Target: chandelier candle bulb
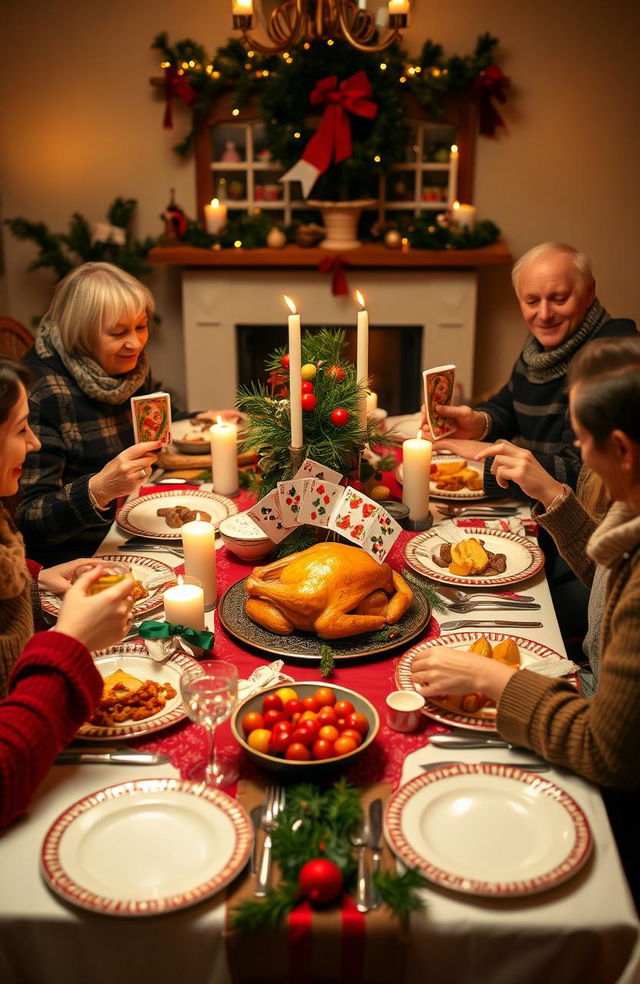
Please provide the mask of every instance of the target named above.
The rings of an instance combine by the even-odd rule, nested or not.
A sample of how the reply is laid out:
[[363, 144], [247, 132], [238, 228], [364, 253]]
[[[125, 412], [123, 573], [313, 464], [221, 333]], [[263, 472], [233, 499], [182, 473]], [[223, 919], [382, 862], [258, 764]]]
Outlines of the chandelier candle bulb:
[[476, 210], [475, 206], [469, 204], [465, 204], [455, 201], [453, 205], [453, 220], [456, 225], [461, 228], [465, 227], [473, 230], [475, 226], [476, 216]]
[[181, 529], [181, 533], [184, 553], [184, 566], [186, 574], [195, 578], [202, 584], [204, 595], [204, 603], [205, 609], [210, 610], [215, 606], [217, 599], [216, 564], [215, 529], [210, 522], [202, 521], [197, 513], [197, 519], [184, 525]]
[[166, 621], [175, 625], [181, 625], [198, 630], [204, 630], [205, 626], [204, 606], [204, 590], [202, 586], [192, 583], [185, 583], [180, 575], [176, 586], [168, 588], [163, 594], [164, 611]]
[[211, 235], [217, 235], [225, 228], [227, 221], [227, 206], [220, 203], [218, 199], [214, 197], [208, 205], [205, 205], [205, 223], [206, 231]]
[[232, 0], [232, 15], [253, 15], [253, 0]]
[[409, 0], [388, 0], [388, 11], [389, 15], [396, 14], [409, 14], [410, 10], [410, 5]]
[[216, 424], [212, 425], [209, 430], [211, 447], [213, 487], [214, 492], [223, 495], [235, 495], [238, 491], [237, 436], [237, 429], [234, 423], [224, 420], [219, 416]]
[[449, 162], [449, 175], [447, 201], [449, 209], [455, 208], [455, 204], [457, 197], [458, 174], [459, 156], [458, 146], [454, 143], [451, 147]]
[[418, 437], [404, 441], [403, 446], [403, 493], [402, 500], [405, 505], [409, 507], [409, 519], [413, 522], [424, 521], [429, 514], [429, 486], [432, 443]]
[[291, 312], [288, 318], [289, 391], [290, 396], [291, 438], [291, 448], [296, 449], [303, 447], [302, 400], [302, 365], [300, 316], [297, 312], [295, 304], [287, 295], [282, 295]]
[[[357, 314], [357, 345], [356, 372], [357, 380], [366, 387], [369, 373], [368, 359], [369, 353], [369, 318], [363, 295], [357, 289], [356, 298], [360, 305], [360, 309]], [[367, 424], [367, 395], [363, 393], [360, 397], [358, 403], [358, 412], [361, 431], [365, 431]]]

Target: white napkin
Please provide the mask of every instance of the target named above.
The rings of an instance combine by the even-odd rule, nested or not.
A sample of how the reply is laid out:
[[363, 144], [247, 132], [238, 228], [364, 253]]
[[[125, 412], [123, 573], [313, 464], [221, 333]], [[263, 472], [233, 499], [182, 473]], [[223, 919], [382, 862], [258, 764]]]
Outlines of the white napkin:
[[277, 684], [293, 683], [295, 679], [286, 674], [281, 672], [284, 664], [282, 660], [276, 660], [269, 664], [256, 668], [250, 675], [248, 679], [239, 681], [238, 688], [238, 699], [242, 700], [271, 686]]
[[[530, 523], [532, 521], [516, 516], [509, 517], [505, 517], [493, 519], [485, 519], [479, 524], [488, 530], [495, 529], [508, 531], [521, 536], [528, 536], [526, 522]], [[465, 529], [459, 525], [458, 529]]]
[[569, 660], [559, 657], [554, 657], [536, 661], [523, 667], [546, 677], [561, 677], [578, 672], [579, 668], [576, 664]]

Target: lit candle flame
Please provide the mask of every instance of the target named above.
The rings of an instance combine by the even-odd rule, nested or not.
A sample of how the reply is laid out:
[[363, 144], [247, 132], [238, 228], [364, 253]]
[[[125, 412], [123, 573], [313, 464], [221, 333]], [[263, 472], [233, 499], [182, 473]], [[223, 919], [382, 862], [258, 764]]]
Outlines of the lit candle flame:
[[460, 208], [460, 204], [458, 200], [454, 201], [452, 207], [454, 210], [458, 210]]
[[365, 304], [365, 300], [362, 294], [359, 290], [355, 291], [356, 298], [362, 310], [364, 310], [366, 305]]
[[458, 152], [458, 148], [457, 144], [453, 144], [452, 146], [451, 144], [451, 153], [453, 154], [457, 154]]
[[199, 512], [196, 512], [196, 516], [195, 521], [200, 523], [201, 517]]
[[297, 314], [295, 302], [288, 296], [283, 294], [283, 297], [290, 310], [291, 314]]
[[225, 422], [224, 421], [220, 414], [218, 414], [217, 417], [217, 425], [220, 426], [224, 425]]
[[183, 577], [180, 573], [177, 577], [178, 586], [179, 585], [183, 585], [184, 583]]
[[215, 198], [213, 199], [212, 199], [210, 203], [213, 208], [218, 208], [219, 206], [219, 199]]

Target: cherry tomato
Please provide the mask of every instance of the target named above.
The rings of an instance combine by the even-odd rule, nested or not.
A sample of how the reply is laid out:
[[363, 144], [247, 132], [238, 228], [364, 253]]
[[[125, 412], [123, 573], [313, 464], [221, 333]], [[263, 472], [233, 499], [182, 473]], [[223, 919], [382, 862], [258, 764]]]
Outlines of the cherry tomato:
[[297, 724], [301, 716], [301, 712], [295, 712], [291, 717], [291, 722], [294, 726], [295, 725]]
[[335, 742], [339, 738], [340, 733], [336, 727], [332, 725], [325, 725], [318, 730], [318, 738], [331, 742]]
[[317, 398], [313, 392], [307, 392], [302, 394], [301, 398], [301, 402], [302, 410], [308, 412], [312, 411], [316, 408], [317, 404]]
[[320, 706], [333, 706], [336, 702], [336, 696], [334, 691], [328, 687], [318, 687], [313, 695]]
[[298, 695], [294, 688], [288, 687], [283, 687], [275, 691], [275, 696], [279, 697], [281, 701], [283, 706], [288, 701], [292, 699], [298, 699]]
[[271, 709], [264, 711], [263, 717], [264, 727], [270, 729], [278, 722], [286, 720], [285, 716], [282, 710]]
[[299, 720], [300, 722], [309, 720], [316, 721], [318, 716], [317, 713], [312, 710], [304, 710], [301, 714]]
[[263, 717], [259, 712], [254, 711], [252, 712], [248, 712], [242, 717], [241, 724], [243, 731], [247, 734], [254, 730], [263, 728], [264, 724]]
[[305, 710], [310, 711], [316, 713], [319, 711], [320, 705], [314, 696], [311, 695], [303, 697], [302, 701]]
[[284, 711], [287, 716], [291, 718], [293, 714], [302, 712], [303, 708], [302, 702], [296, 698], [287, 701], [284, 705]]
[[334, 706], [334, 710], [338, 718], [345, 717], [350, 714], [354, 712], [354, 706], [350, 701], [346, 700], [341, 700], [336, 702]]
[[298, 728], [303, 726], [310, 729], [316, 735], [321, 727], [321, 723], [317, 719], [313, 712], [306, 712], [301, 715], [297, 724]]
[[291, 743], [299, 743], [309, 748], [314, 742], [316, 738], [316, 733], [310, 728], [304, 726], [304, 725], [300, 725], [291, 733]]
[[271, 732], [266, 729], [255, 729], [248, 735], [247, 740], [248, 745], [253, 749], [265, 753], [268, 751], [269, 745], [271, 738]]
[[316, 719], [323, 725], [336, 725], [337, 719], [333, 706], [325, 705], [320, 708]]
[[313, 383], [309, 380], [304, 380], [301, 384], [301, 390], [302, 394], [309, 393], [313, 393], [314, 389]]
[[357, 748], [357, 744], [352, 738], [341, 736], [334, 742], [334, 750], [336, 755], [338, 756], [347, 754]]
[[300, 761], [308, 761], [311, 757], [311, 752], [306, 746], [298, 742], [292, 742], [286, 750], [285, 757], [287, 760]]
[[292, 740], [292, 730], [290, 726], [285, 730], [283, 729], [279, 731], [274, 730], [272, 731], [268, 749], [270, 753], [274, 753], [285, 752]]
[[263, 712], [274, 709], [280, 712], [283, 708], [283, 702], [280, 696], [276, 693], [268, 693], [263, 699], [262, 706]]
[[275, 723], [272, 729], [272, 733], [278, 733], [282, 731], [287, 731], [291, 732], [293, 729], [293, 723], [286, 719], [284, 719]]
[[332, 742], [318, 738], [314, 743], [312, 747], [312, 754], [314, 759], [319, 760], [334, 757], [334, 750]]
[[357, 747], [361, 744], [363, 740], [362, 734], [354, 729], [344, 728], [340, 733], [340, 737], [345, 738], [349, 738], [355, 741]]
[[369, 724], [365, 715], [359, 712], [354, 712], [347, 715], [345, 719], [345, 724], [346, 728], [356, 730], [362, 735], [366, 735], [369, 729]]

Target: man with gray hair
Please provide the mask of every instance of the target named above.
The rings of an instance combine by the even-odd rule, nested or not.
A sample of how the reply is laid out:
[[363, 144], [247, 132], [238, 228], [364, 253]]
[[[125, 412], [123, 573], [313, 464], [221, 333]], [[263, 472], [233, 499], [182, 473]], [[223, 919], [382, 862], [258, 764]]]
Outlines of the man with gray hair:
[[[567, 245], [548, 241], [529, 250], [513, 266], [512, 279], [519, 305], [530, 335], [515, 364], [508, 383], [486, 402], [472, 408], [468, 406], [440, 406], [438, 412], [458, 425], [454, 434], [437, 442], [436, 448], [449, 450], [471, 459], [488, 443], [504, 438], [529, 450], [551, 475], [575, 489], [580, 466], [580, 457], [569, 421], [566, 373], [572, 357], [587, 342], [595, 338], [634, 334], [637, 328], [630, 319], [613, 319], [602, 306], [595, 294], [595, 283], [588, 256]], [[511, 484], [507, 490], [500, 488], [490, 470], [492, 458], [484, 466], [484, 489], [489, 496], [522, 495], [518, 487]]]

